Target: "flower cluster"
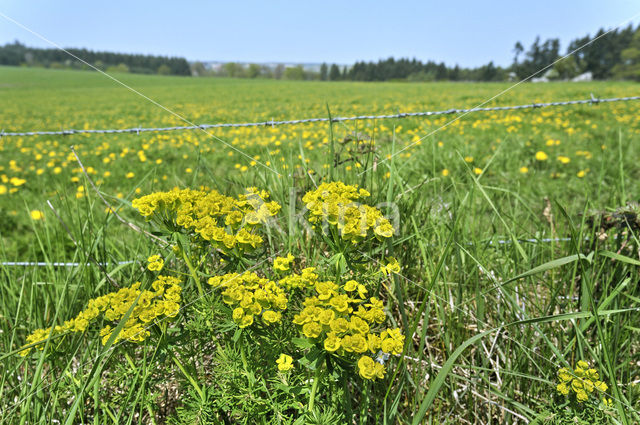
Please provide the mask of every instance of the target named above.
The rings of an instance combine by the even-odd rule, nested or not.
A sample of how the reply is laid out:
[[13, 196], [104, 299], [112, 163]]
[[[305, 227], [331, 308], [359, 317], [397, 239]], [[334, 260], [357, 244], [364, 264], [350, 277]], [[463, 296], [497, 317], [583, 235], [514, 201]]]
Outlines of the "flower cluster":
[[233, 308], [232, 319], [241, 329], [254, 324], [254, 317], [261, 317], [263, 324], [270, 325], [280, 322], [282, 317], [282, 313], [287, 307], [288, 299], [284, 290], [273, 281], [263, 278], [252, 272], [246, 272], [241, 274], [232, 273], [221, 276], [212, 277], [207, 282], [215, 288], [223, 289], [222, 295], [224, 303]]
[[388, 276], [388, 275], [400, 273], [401, 269], [399, 262], [393, 257], [387, 257], [387, 264], [380, 267], [380, 272]]
[[293, 361], [292, 357], [286, 354], [282, 353], [276, 361], [279, 370], [284, 372], [289, 370], [293, 368]]
[[345, 357], [359, 357], [358, 363], [359, 375], [366, 379], [383, 378], [385, 370], [383, 365], [374, 361], [367, 353], [375, 354], [381, 351], [388, 354], [401, 354], [404, 344], [404, 338], [399, 329], [386, 329], [377, 334], [372, 328], [383, 323], [386, 318], [383, 308], [383, 302], [374, 297], [367, 298], [367, 288], [353, 279], [341, 286], [331, 281], [317, 281], [314, 288], [317, 295], [305, 298], [304, 307], [300, 313], [294, 316], [293, 323], [299, 326], [304, 336], [323, 344], [325, 350]]
[[606, 391], [609, 387], [605, 383], [599, 380], [599, 375], [597, 370], [593, 368], [589, 368], [589, 364], [581, 359], [577, 364], [573, 371], [564, 368], [558, 369], [557, 376], [560, 382], [556, 388], [560, 395], [569, 396], [574, 392], [577, 402], [582, 403], [588, 400], [590, 394], [596, 390], [602, 393]]
[[316, 286], [319, 277], [317, 273], [315, 273], [316, 269], [315, 267], [309, 267], [301, 270], [301, 274], [292, 273], [284, 277], [278, 281], [278, 285], [284, 289], [288, 290], [297, 289], [302, 289]]
[[[148, 325], [161, 316], [170, 317], [175, 317], [180, 310], [181, 292], [180, 279], [168, 276], [158, 276], [156, 281], [152, 283], [152, 290], [140, 290], [141, 283], [137, 282], [130, 286], [108, 294], [90, 300], [86, 309], [82, 311], [75, 317], [53, 328], [39, 329], [27, 337], [25, 346], [41, 342], [37, 347], [42, 351], [43, 345], [49, 334], [53, 336], [66, 332], [83, 332], [102, 314], [104, 319], [116, 326], [118, 321], [123, 318], [137, 299], [137, 303], [132, 310], [123, 328], [114, 341], [125, 340], [136, 342], [141, 342], [149, 336]], [[100, 330], [103, 345], [110, 338], [114, 329], [108, 324]], [[31, 348], [21, 351], [22, 356], [27, 355]]]
[[294, 256], [290, 254], [287, 254], [287, 257], [276, 257], [273, 263], [273, 269], [277, 271], [287, 271], [290, 269], [290, 265], [293, 261], [294, 260]]
[[153, 255], [147, 258], [148, 263], [147, 268], [151, 271], [159, 271], [163, 268], [164, 264], [164, 260], [158, 255]]
[[250, 251], [262, 244], [263, 240], [257, 232], [258, 228], [279, 211], [281, 207], [276, 201], [267, 202], [270, 193], [254, 188], [247, 188], [245, 193], [234, 198], [223, 195], [213, 189], [209, 191], [185, 189], [176, 189], [166, 192], [157, 192], [133, 200], [132, 204], [145, 218], [158, 220], [170, 228], [183, 228], [207, 241], [226, 254], [240, 255], [246, 251]]
[[310, 213], [308, 220], [313, 224], [327, 223], [338, 228], [341, 238], [356, 243], [368, 238], [370, 229], [377, 238], [388, 238], [393, 235], [394, 229], [388, 220], [382, 215], [381, 211], [376, 208], [356, 202], [371, 195], [364, 189], [360, 189], [356, 186], [346, 185], [341, 182], [332, 182], [330, 183], [323, 183], [316, 189], [305, 194], [302, 199]]

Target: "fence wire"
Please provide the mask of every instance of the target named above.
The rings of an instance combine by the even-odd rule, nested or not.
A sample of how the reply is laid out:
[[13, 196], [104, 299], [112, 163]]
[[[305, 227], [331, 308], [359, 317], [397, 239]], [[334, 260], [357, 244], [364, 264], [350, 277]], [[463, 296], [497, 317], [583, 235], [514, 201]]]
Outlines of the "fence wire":
[[217, 128], [262, 127], [273, 127], [283, 125], [296, 125], [310, 123], [355, 121], [364, 120], [388, 119], [422, 117], [480, 112], [532, 109], [557, 106], [604, 103], [640, 100], [640, 96], [636, 96], [598, 99], [591, 95], [590, 99], [527, 104], [520, 105], [463, 109], [451, 109], [445, 110], [402, 113], [381, 115], [365, 115], [348, 117], [318, 118], [312, 118], [291, 120], [236, 123], [224, 123], [166, 127], [109, 129], [69, 129], [57, 131], [0, 132], [0, 137], [60, 136], [83, 134], [110, 134], [156, 132], [202, 130]]

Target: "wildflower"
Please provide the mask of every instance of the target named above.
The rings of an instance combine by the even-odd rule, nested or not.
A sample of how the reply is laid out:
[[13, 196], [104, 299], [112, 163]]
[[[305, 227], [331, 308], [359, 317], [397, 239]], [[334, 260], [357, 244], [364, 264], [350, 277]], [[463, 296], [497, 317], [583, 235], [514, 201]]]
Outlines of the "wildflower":
[[282, 353], [276, 361], [278, 368], [279, 371], [287, 371], [293, 368], [293, 366], [292, 361], [293, 361], [292, 357], [286, 354]]
[[358, 361], [358, 368], [359, 374], [362, 378], [370, 380], [374, 380], [379, 377], [380, 379], [384, 377], [384, 366], [379, 363], [375, 362], [371, 357], [367, 356], [362, 356]]
[[263, 239], [258, 233], [259, 228], [271, 217], [277, 214], [281, 207], [277, 202], [267, 202], [269, 195], [266, 191], [260, 191], [255, 188], [247, 188], [246, 193], [233, 198], [222, 195], [216, 191], [192, 190], [188, 189], [154, 193], [133, 200], [131, 205], [149, 220], [157, 220], [168, 227], [182, 227], [193, 238], [200, 238], [227, 255], [240, 256], [245, 252], [253, 250], [263, 243]]
[[149, 263], [147, 267], [150, 271], [159, 271], [163, 268], [164, 264], [164, 260], [158, 255], [153, 255], [147, 258], [148, 263]]
[[477, 167], [475, 167], [473, 171], [476, 175], [478, 175], [482, 174], [482, 169], [481, 169]]
[[323, 183], [315, 190], [306, 193], [303, 197], [303, 201], [309, 211], [309, 223], [316, 224], [324, 222], [337, 227], [342, 239], [357, 243], [369, 237], [369, 230], [373, 230], [374, 235], [379, 238], [387, 238], [393, 236], [394, 230], [389, 222], [378, 209], [356, 202], [371, 195], [364, 189], [338, 182], [331, 183]]
[[[168, 276], [159, 276], [152, 284], [152, 290], [140, 290], [140, 282], [136, 282], [132, 285], [96, 298], [89, 300], [87, 307], [74, 318], [65, 322], [62, 326], [57, 326], [53, 328], [35, 330], [26, 340], [27, 345], [44, 341], [49, 334], [56, 335], [66, 332], [86, 332], [102, 313], [105, 321], [116, 322], [122, 319], [127, 312], [131, 310], [128, 320], [114, 341], [125, 340], [136, 342], [144, 341], [150, 334], [146, 329], [149, 324], [161, 316], [170, 317], [175, 317], [180, 309], [181, 292], [180, 279]], [[115, 327], [108, 324], [99, 332], [103, 346], [109, 340]], [[25, 355], [31, 350], [24, 350], [20, 355]], [[137, 299], [137, 304], [133, 306]], [[42, 349], [42, 345], [37, 348]]]
[[558, 156], [557, 159], [559, 161], [563, 164], [568, 164], [570, 162], [570, 158], [566, 156]]
[[535, 159], [539, 161], [544, 161], [548, 159], [548, 155], [546, 153], [542, 151], [538, 151], [535, 155]]
[[450, 173], [448, 169], [444, 168], [446, 169], [443, 169], [441, 173], [443, 177], [447, 177]]
[[287, 254], [287, 257], [276, 257], [274, 261], [273, 266], [274, 270], [285, 271], [289, 270], [290, 263], [294, 260], [294, 256], [290, 254]]
[[390, 275], [392, 273], [399, 273], [400, 271], [400, 266], [397, 260], [393, 257], [388, 257], [387, 260], [389, 262], [385, 265], [380, 267], [380, 271], [386, 275]]
[[30, 212], [30, 216], [32, 220], [40, 220], [44, 218], [44, 214], [42, 211], [38, 210], [33, 210]]
[[519, 172], [523, 174], [524, 174], [528, 173], [529, 169], [527, 168], [529, 167], [523, 166], [521, 168], [520, 166]]

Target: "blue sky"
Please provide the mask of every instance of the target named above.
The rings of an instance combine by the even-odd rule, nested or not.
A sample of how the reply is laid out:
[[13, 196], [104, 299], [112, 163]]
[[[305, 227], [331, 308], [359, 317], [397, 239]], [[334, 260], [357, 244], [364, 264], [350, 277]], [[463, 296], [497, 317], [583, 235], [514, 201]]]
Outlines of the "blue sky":
[[[117, 0], [104, 2], [67, 0], [0, 1], [1, 12], [64, 47], [84, 47], [97, 50], [182, 56], [190, 60], [210, 60], [256, 62], [322, 62], [350, 64], [358, 60], [376, 60], [391, 56], [443, 61], [449, 65], [478, 66], [493, 60], [496, 64], [507, 65], [511, 62], [513, 45], [519, 40], [528, 48], [538, 34], [543, 38], [560, 37], [563, 52], [569, 41], [579, 36], [592, 35], [601, 27], [610, 28], [640, 13], [640, 2], [636, 0], [540, 0], [535, 2], [509, 1], [399, 1], [395, 2], [326, 0], [321, 2], [300, 1], [175, 1]], [[31, 46], [49, 47], [46, 43], [10, 22], [0, 17], [0, 45], [17, 39]], [[633, 21], [636, 26], [640, 20], [637, 16]]]

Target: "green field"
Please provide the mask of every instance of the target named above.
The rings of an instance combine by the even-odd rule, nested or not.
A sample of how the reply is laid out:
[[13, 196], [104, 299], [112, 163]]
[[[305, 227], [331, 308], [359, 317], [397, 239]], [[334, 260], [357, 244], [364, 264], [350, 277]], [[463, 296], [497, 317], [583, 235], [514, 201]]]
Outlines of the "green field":
[[[565, 423], [576, 415], [587, 423], [637, 423], [640, 419], [639, 277], [640, 101], [432, 117], [358, 121], [200, 131], [0, 138], [0, 261], [79, 262], [82, 267], [0, 267], [0, 422], [5, 423], [185, 423], [427, 423]], [[176, 114], [198, 124], [398, 113], [473, 107], [508, 89], [484, 107], [639, 95], [640, 85], [618, 82], [523, 84], [511, 89], [508, 83], [355, 83], [165, 77], [122, 74], [115, 77]], [[401, 352], [392, 352], [383, 378], [373, 379], [359, 375], [353, 351], [329, 351], [320, 339], [285, 323], [303, 308], [293, 289], [280, 326], [239, 327], [221, 293], [204, 284], [209, 277], [250, 270], [270, 279], [273, 256], [294, 255], [293, 272], [314, 266], [320, 278], [341, 285], [354, 278], [385, 303], [386, 327], [399, 329], [406, 336]], [[0, 67], [0, 128], [4, 131], [125, 128], [188, 125], [175, 115], [97, 73]], [[266, 225], [249, 228], [264, 239], [257, 249], [228, 251], [224, 246], [194, 238], [179, 225], [146, 221], [131, 204], [135, 198], [175, 188], [213, 190], [235, 198], [249, 186], [268, 191], [281, 208]], [[97, 317], [91, 327], [51, 338], [44, 351], [18, 352], [32, 331], [62, 324], [87, 308], [88, 301], [140, 281], [148, 289], [158, 273], [146, 267], [149, 255], [162, 255], [166, 272], [183, 280], [180, 314], [154, 325], [150, 336], [143, 342], [101, 340]], [[365, 238], [354, 245], [332, 231], [325, 234], [307, 224], [303, 195], [324, 182], [338, 181], [366, 189], [372, 195], [357, 201], [380, 208], [396, 229], [392, 237]], [[586, 403], [559, 394], [557, 369], [575, 366], [581, 359], [597, 370], [607, 389], [590, 392]], [[295, 368], [278, 372], [275, 361], [281, 353], [291, 353]], [[169, 242], [175, 251], [122, 223], [118, 217]], [[390, 275], [378, 272], [393, 256], [401, 268]]]

